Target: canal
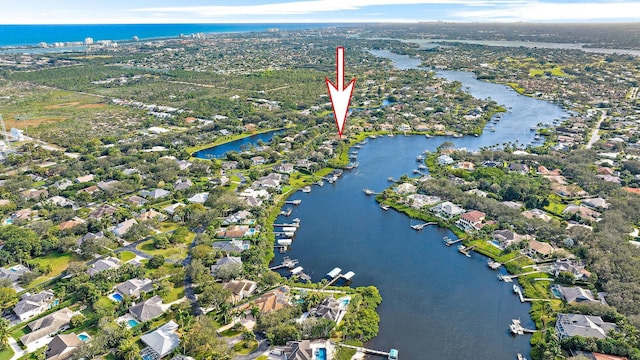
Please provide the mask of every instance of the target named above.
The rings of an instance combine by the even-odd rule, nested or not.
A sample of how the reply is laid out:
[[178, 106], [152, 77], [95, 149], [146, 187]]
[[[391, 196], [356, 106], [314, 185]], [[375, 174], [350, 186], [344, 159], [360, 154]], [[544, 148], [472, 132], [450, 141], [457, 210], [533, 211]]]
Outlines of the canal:
[[[530, 305], [520, 303], [512, 291], [511, 284], [498, 281], [495, 273], [486, 266], [486, 258], [474, 253], [471, 258], [464, 257], [453, 247], [445, 247], [442, 242], [443, 236], [454, 236], [449, 230], [431, 226], [419, 231], [411, 230], [409, 217], [391, 210], [383, 212], [373, 198], [363, 195], [363, 187], [379, 191], [389, 186], [388, 177], [398, 178], [404, 174], [410, 175], [417, 166], [416, 157], [425, 150], [434, 151], [443, 141], [452, 141], [458, 147], [471, 149], [517, 141], [525, 145], [533, 141], [534, 133], [528, 129], [539, 123], [548, 123], [567, 114], [561, 108], [543, 101], [519, 95], [508, 87], [479, 81], [470, 73], [443, 71], [437, 74], [448, 79], [462, 81], [465, 90], [480, 98], [490, 97], [510, 109], [495, 126], [496, 132], [484, 132], [480, 137], [451, 137], [399, 136], [370, 139], [358, 153], [359, 168], [346, 172], [336, 183], [313, 187], [311, 193], [297, 192], [290, 199], [302, 199], [302, 204], [294, 208], [291, 217], [301, 218], [301, 226], [287, 256], [297, 259], [314, 281], [318, 281], [335, 266], [354, 273], [353, 286], [376, 285], [384, 301], [378, 309], [381, 318], [379, 335], [366, 345], [371, 348], [387, 351], [396, 347], [402, 359], [514, 359], [517, 351], [526, 354], [530, 351], [529, 336], [511, 337], [508, 326], [513, 318], [521, 318], [524, 327], [534, 327], [528, 313]], [[414, 68], [420, 63], [415, 59], [378, 51], [377, 55], [391, 58], [398, 69]], [[288, 222], [289, 218], [280, 217], [277, 222]], [[277, 252], [275, 262], [280, 262], [282, 255]]]
[[194, 157], [203, 159], [222, 158], [229, 152], [233, 151], [236, 152], [241, 152], [252, 146], [256, 146], [259, 141], [266, 143], [268, 143], [275, 135], [284, 132], [280, 129], [276, 130], [273, 130], [248, 136], [213, 147], [208, 148], [198, 151], [193, 154]]

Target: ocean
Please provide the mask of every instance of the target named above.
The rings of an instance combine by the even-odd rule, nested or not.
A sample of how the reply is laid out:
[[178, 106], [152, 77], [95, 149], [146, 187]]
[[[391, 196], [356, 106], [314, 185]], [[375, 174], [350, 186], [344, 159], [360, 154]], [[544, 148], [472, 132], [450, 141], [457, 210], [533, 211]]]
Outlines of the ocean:
[[[182, 34], [209, 33], [248, 32], [266, 31], [271, 28], [277, 28], [281, 30], [289, 30], [310, 29], [331, 26], [336, 24], [306, 23], [263, 24], [255, 23], [253, 24], [124, 24], [80, 25], [0, 25], [0, 47], [8, 47], [31, 46], [37, 45], [41, 42], [51, 43], [56, 42], [71, 42], [82, 41], [90, 36], [94, 41], [105, 40], [121, 41], [126, 40], [132, 40], [135, 35], [141, 40], [168, 37], [176, 37]], [[345, 26], [345, 23], [338, 26]]]

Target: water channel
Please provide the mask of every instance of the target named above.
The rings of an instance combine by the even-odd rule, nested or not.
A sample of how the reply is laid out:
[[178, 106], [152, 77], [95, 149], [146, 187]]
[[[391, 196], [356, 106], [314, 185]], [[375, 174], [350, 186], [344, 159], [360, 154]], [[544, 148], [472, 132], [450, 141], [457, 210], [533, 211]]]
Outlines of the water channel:
[[[294, 208], [291, 218], [279, 217], [277, 223], [288, 222], [295, 217], [301, 219], [301, 226], [287, 255], [298, 260], [315, 282], [336, 266], [354, 273], [353, 286], [376, 285], [379, 289], [384, 301], [378, 309], [381, 318], [379, 335], [366, 346], [385, 351], [395, 347], [403, 359], [514, 359], [517, 352], [529, 354], [529, 336], [511, 337], [507, 327], [513, 318], [520, 318], [525, 327], [534, 327], [528, 313], [530, 305], [521, 303], [513, 293], [511, 284], [498, 281], [495, 272], [486, 267], [486, 258], [475, 253], [470, 259], [441, 243], [443, 236], [454, 237], [449, 230], [430, 226], [418, 232], [410, 228], [410, 218], [391, 210], [383, 212], [373, 198], [363, 195], [363, 188], [381, 191], [390, 185], [386, 178], [410, 174], [417, 167], [416, 156], [427, 150], [432, 151], [445, 140], [471, 150], [486, 146], [518, 141], [525, 145], [533, 141], [534, 133], [528, 129], [539, 123], [548, 123], [567, 115], [560, 107], [543, 101], [519, 95], [510, 88], [477, 80], [469, 72], [441, 71], [438, 76], [462, 82], [466, 91], [479, 98], [490, 97], [510, 109], [495, 126], [496, 132], [485, 132], [479, 137], [441, 137], [409, 136], [381, 137], [369, 140], [358, 153], [359, 168], [346, 172], [336, 183], [314, 188], [310, 193], [297, 192], [290, 199], [302, 199], [302, 204]], [[398, 69], [417, 68], [419, 60], [379, 50], [375, 55], [389, 57]], [[279, 262], [284, 254], [277, 253], [275, 262]]]

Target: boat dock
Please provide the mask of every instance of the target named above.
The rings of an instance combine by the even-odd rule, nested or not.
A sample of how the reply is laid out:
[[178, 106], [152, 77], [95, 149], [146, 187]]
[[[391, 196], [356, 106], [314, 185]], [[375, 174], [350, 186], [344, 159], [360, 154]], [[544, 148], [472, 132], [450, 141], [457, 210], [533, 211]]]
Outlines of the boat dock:
[[387, 359], [394, 360], [398, 359], [398, 350], [394, 349], [392, 349], [388, 352], [387, 352], [371, 349], [349, 345], [338, 343], [336, 345], [356, 350], [357, 351], [365, 354], [376, 355], [380, 356], [387, 357]]
[[381, 193], [375, 192], [372, 190], [366, 188], [364, 189], [363, 190], [364, 194], [368, 196], [374, 195], [378, 195]]
[[502, 266], [502, 264], [498, 262], [494, 261], [490, 259], [487, 262], [488, 267], [492, 269], [492, 270], [496, 270]]
[[298, 263], [298, 259], [292, 259], [287, 256], [285, 256], [281, 264], [268, 268], [271, 270], [276, 270], [284, 268], [288, 268], [291, 269], [295, 268]]
[[298, 199], [294, 200], [288, 200], [283, 203], [293, 205], [297, 205], [301, 204], [302, 200]]
[[292, 213], [292, 208], [288, 208], [285, 212], [284, 210], [280, 212], [280, 215], [286, 216], [287, 217], [291, 215]]
[[470, 252], [476, 246], [466, 247], [463, 245], [458, 245], [458, 251], [468, 257], [471, 257]]
[[526, 333], [534, 333], [537, 331], [533, 329], [528, 329], [523, 327], [519, 319], [512, 319], [512, 323], [509, 325], [510, 331], [512, 334], [517, 335], [523, 335]]
[[458, 240], [453, 240], [446, 236], [442, 238], [446, 246], [450, 246], [457, 243], [462, 242], [463, 240], [462, 238], [456, 239]]
[[303, 272], [303, 268], [302, 266], [298, 266], [290, 270], [292, 276], [297, 276], [297, 277], [306, 281], [309, 282], [311, 281], [311, 277], [307, 274]]
[[410, 225], [411, 228], [418, 231], [423, 229], [425, 227], [431, 225], [437, 225], [437, 223], [435, 222], [427, 222], [419, 224], [414, 224]]
[[275, 227], [296, 227], [296, 228], [300, 226], [299, 222], [293, 222], [295, 223], [286, 224], [288, 223], [274, 224], [272, 225]]
[[329, 282], [322, 288], [323, 290], [330, 286], [334, 284], [341, 279], [345, 281], [346, 282], [351, 280], [355, 274], [353, 271], [348, 271], [347, 273], [343, 274], [341, 273], [342, 269], [336, 267], [326, 274], [326, 279], [329, 279]]
[[532, 271], [524, 273], [512, 275], [505, 275], [499, 274], [498, 278], [506, 282], [512, 282], [513, 279], [518, 277], [521, 276], [533, 274], [538, 273], [544, 272], [540, 270], [534, 270], [536, 271]]

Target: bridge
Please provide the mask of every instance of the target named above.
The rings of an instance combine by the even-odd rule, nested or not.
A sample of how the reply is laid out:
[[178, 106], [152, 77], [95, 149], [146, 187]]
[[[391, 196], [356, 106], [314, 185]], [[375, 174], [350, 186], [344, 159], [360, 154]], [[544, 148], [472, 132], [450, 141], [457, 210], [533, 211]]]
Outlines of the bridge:
[[398, 351], [394, 349], [392, 349], [388, 352], [387, 352], [371, 349], [344, 344], [339, 343], [338, 346], [340, 346], [356, 350], [365, 354], [368, 354], [382, 356], [386, 357], [389, 359], [398, 359], [397, 355]]

